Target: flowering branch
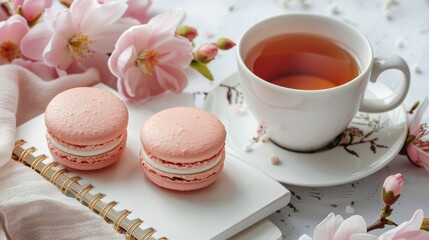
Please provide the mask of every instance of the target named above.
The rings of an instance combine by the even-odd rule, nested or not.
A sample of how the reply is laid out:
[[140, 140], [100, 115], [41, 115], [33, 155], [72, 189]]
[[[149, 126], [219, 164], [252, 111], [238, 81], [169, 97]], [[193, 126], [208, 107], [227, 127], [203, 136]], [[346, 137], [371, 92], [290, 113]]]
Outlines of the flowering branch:
[[[387, 177], [383, 185], [381, 196], [384, 203], [380, 217], [376, 222], [367, 227], [364, 219], [360, 215], [355, 215], [345, 220], [339, 215], [330, 214], [320, 223], [316, 227], [312, 238], [307, 235], [302, 235], [298, 240], [327, 239], [358, 240], [367, 240], [371, 239], [388, 240], [411, 239], [429, 239], [429, 232], [423, 231], [429, 229], [429, 218], [423, 218], [423, 211], [418, 209], [410, 220], [400, 224], [400, 225], [389, 219], [393, 211], [392, 206], [399, 199], [404, 183], [403, 175], [399, 173], [398, 174]], [[395, 226], [378, 237], [367, 233], [376, 229], [383, 229], [387, 225]]]
[[[227, 38], [220, 38], [214, 43], [206, 43], [200, 46], [197, 50], [193, 52], [194, 59], [190, 62], [190, 67], [198, 72], [202, 75], [209, 80], [213, 81], [215, 79], [207, 66], [207, 64], [214, 60], [217, 54], [218, 54], [218, 50], [228, 50], [235, 46], [235, 43]], [[198, 35], [197, 31], [194, 27], [183, 25], [176, 29], [176, 35], [186, 38], [191, 42], [194, 47], [195, 45], [193, 41]]]
[[190, 26], [180, 26], [184, 18], [184, 12], [177, 10], [165, 12], [151, 18], [148, 9], [151, 5], [151, 0], [58, 0], [65, 6], [62, 10], [57, 7], [51, 8], [53, 0], [10, 0], [6, 2], [0, 0], [0, 65], [12, 63], [28, 69], [45, 80], [51, 80], [63, 75], [83, 72], [90, 68], [96, 68], [103, 82], [119, 92], [122, 97], [128, 100], [144, 100], [167, 91], [181, 93], [188, 83], [188, 77], [185, 70], [188, 66], [200, 73], [209, 80], [213, 80], [213, 75], [207, 66], [216, 56], [219, 50], [228, 50], [236, 44], [226, 38], [221, 38], [213, 43], [206, 43], [195, 49], [194, 39], [198, 35], [196, 29]]

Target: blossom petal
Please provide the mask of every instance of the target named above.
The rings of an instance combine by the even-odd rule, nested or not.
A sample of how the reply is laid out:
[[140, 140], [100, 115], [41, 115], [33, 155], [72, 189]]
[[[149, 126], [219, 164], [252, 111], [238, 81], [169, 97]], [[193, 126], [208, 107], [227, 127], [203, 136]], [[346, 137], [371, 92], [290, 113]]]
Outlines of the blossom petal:
[[150, 6], [152, 2], [151, 0], [128, 0], [128, 8], [124, 15], [124, 17], [128, 17], [136, 19], [141, 23], [145, 23], [148, 21], [149, 17], [147, 13], [148, 9]]
[[115, 89], [117, 88], [116, 78], [114, 77], [110, 71], [107, 62], [108, 64], [108, 55], [103, 53], [97, 52], [92, 56], [84, 59], [84, 61], [80, 62], [79, 65], [81, 65], [84, 70], [86, 70], [90, 68], [94, 68], [98, 70], [100, 77], [101, 81], [105, 84]]
[[156, 26], [157, 28], [157, 32], [163, 34], [167, 34], [173, 36], [177, 27], [181, 24], [184, 19], [185, 15], [183, 11], [179, 10], [175, 9], [177, 10], [172, 10], [158, 15], [152, 18], [148, 23], [150, 25]]
[[12, 15], [7, 21], [1, 22], [0, 23], [0, 43], [4, 42], [5, 41], [10, 41], [15, 44], [19, 45], [21, 40], [24, 36], [29, 30], [29, 28], [26, 21], [22, 16], [18, 15]]
[[346, 240], [350, 238], [353, 234], [360, 233], [366, 233], [366, 223], [362, 216], [356, 215], [355, 215], [343, 221], [335, 233], [334, 236], [333, 240]]
[[54, 33], [63, 35], [63, 37], [68, 38], [74, 35], [77, 30], [78, 32], [78, 29], [76, 25], [73, 21], [71, 16], [70, 11], [63, 9], [59, 10], [57, 9], [51, 10], [53, 9], [48, 9], [47, 13], [44, 16], [44, 20], [52, 30]]
[[298, 240], [314, 240], [312, 238], [305, 234], [301, 236]]
[[139, 69], [137, 67], [133, 67], [128, 70], [126, 74], [126, 78], [124, 80], [124, 86], [125, 88], [124, 95], [129, 97], [131, 99], [135, 99], [142, 100], [147, 99], [150, 95], [150, 90], [147, 79], [143, 78], [141, 73]]
[[135, 49], [134, 46], [130, 46], [122, 52], [117, 61], [117, 62], [118, 73], [122, 73], [127, 71], [126, 70], [130, 67], [133, 66], [135, 61], [137, 58], [137, 54]]
[[130, 32], [128, 36], [127, 35], [128, 40], [126, 41], [130, 41], [134, 44], [137, 51], [142, 51], [149, 48], [153, 48], [155, 43], [161, 39], [157, 39], [152, 36], [155, 30], [153, 26], [147, 25], [138, 25], [140, 26], [135, 26], [130, 29]]
[[39, 61], [43, 60], [43, 53], [45, 48], [49, 42], [53, 34], [53, 33], [49, 26], [44, 22], [43, 22], [34, 26], [23, 38], [21, 42], [21, 51], [25, 56], [34, 60], [38, 60]]
[[81, 65], [74, 61], [65, 71], [66, 71], [66, 74], [64, 75], [71, 74], [75, 74], [84, 73], [85, 71], [85, 70]]
[[112, 24], [114, 25], [109, 26], [109, 28], [103, 31], [98, 32], [90, 36], [91, 40], [96, 41], [92, 44], [91, 48], [95, 51], [106, 53], [110, 53], [114, 50], [115, 44], [116, 43], [118, 39], [125, 30], [129, 27], [125, 25], [116, 24]]
[[324, 220], [317, 225], [314, 231], [313, 239], [316, 240], [332, 240], [336, 231], [343, 221], [343, 218], [339, 215], [336, 216], [334, 213], [330, 213]]
[[155, 73], [160, 85], [165, 89], [178, 93], [183, 91], [183, 90], [186, 86], [188, 81], [187, 76], [183, 68], [176, 66], [176, 65], [164, 63], [165, 64], [160, 64], [154, 67]]
[[150, 95], [153, 96], [157, 96], [161, 94], [167, 90], [161, 86], [159, 82], [155, 76], [153, 76], [147, 79], [148, 82], [150, 90]]
[[[92, 33], [99, 32], [97, 31], [108, 29], [105, 27], [109, 27], [121, 18], [121, 17], [125, 12], [128, 6], [125, 1], [109, 1], [94, 9], [94, 11], [85, 18], [83, 20], [81, 27], [82, 32], [90, 35]], [[89, 0], [84, 0], [87, 1]]]
[[415, 134], [418, 130], [420, 126], [422, 118], [428, 106], [429, 101], [427, 97], [425, 99], [418, 109], [410, 125], [410, 128], [409, 133], [411, 134]]
[[22, 10], [25, 17], [28, 21], [32, 21], [42, 13], [45, 8], [46, 1], [44, 0], [32, 0], [30, 1], [24, 1], [22, 6]]
[[421, 225], [423, 221], [423, 211], [419, 208], [414, 214], [410, 220], [404, 222], [398, 226], [380, 235], [379, 239], [382, 240], [388, 240], [395, 239], [395, 237], [406, 232], [411, 231], [419, 230]]
[[421, 149], [415, 145], [411, 143], [412, 144], [409, 144], [406, 150], [407, 151], [407, 155], [411, 161], [418, 165], [419, 166], [424, 166], [429, 173], [429, 169], [427, 167], [429, 164], [429, 154], [425, 152]]
[[192, 46], [190, 42], [186, 39], [182, 38], [181, 39], [174, 37], [157, 47], [157, 50], [161, 56], [160, 63], [167, 62], [172, 62], [182, 67], [187, 67], [193, 59], [192, 50]]
[[378, 240], [378, 238], [376, 236], [368, 234], [353, 234], [350, 238], [349, 240]]
[[74, 0], [70, 6], [69, 10], [70, 14], [72, 17], [72, 21], [77, 24], [76, 28], [81, 29], [84, 19], [87, 19], [93, 12], [96, 8], [100, 6], [101, 5], [96, 2], [98, 1], [90, 0]]
[[421, 230], [416, 230], [412, 231], [408, 231], [404, 233], [400, 234], [394, 237], [397, 237], [397, 239], [416, 240], [418, 240], [429, 239], [429, 232]]
[[73, 60], [68, 49], [68, 44], [67, 39], [65, 39], [62, 35], [58, 34], [55, 34], [51, 39], [44, 50], [43, 55], [43, 59], [47, 65], [60, 68], [61, 69], [67, 69], [73, 61]]

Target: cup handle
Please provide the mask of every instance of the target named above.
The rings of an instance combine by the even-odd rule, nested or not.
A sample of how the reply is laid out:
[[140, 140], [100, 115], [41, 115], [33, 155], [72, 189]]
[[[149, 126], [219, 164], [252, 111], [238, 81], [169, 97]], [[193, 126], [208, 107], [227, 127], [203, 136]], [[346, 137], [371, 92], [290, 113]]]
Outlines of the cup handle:
[[404, 76], [402, 83], [398, 89], [394, 91], [393, 95], [388, 98], [392, 99], [386, 103], [385, 99], [363, 99], [359, 110], [363, 112], [373, 113], [376, 112], [383, 112], [391, 110], [395, 108], [401, 104], [406, 96], [409, 88], [410, 82], [410, 73], [409, 68], [407, 64], [401, 57], [393, 55], [388, 56], [378, 57], [377, 56], [374, 60], [372, 68], [372, 72], [370, 77], [370, 81], [374, 83], [376, 82], [380, 74], [385, 71], [391, 69], [396, 69], [402, 72]]

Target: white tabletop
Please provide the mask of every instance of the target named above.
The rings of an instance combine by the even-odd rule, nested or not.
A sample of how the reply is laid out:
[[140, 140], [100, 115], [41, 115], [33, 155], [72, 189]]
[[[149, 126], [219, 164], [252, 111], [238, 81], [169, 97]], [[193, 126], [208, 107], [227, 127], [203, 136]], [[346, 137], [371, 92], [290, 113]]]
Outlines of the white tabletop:
[[[333, 16], [353, 25], [363, 33], [371, 42], [375, 56], [391, 54], [399, 55], [407, 61], [411, 70], [411, 85], [409, 94], [403, 105], [408, 109], [418, 100], [422, 100], [429, 95], [429, 14], [429, 0], [399, 1], [388, 9], [392, 18], [387, 19], [385, 7], [387, 0], [351, 0], [343, 1], [321, 0], [308, 0], [305, 7], [297, 0], [282, 1], [272, 0], [240, 0], [232, 1], [222, 0], [210, 1], [188, 0], [175, 1], [167, 0], [155, 0], [151, 12], [160, 12], [173, 8], [183, 8], [187, 14], [186, 24], [196, 27], [200, 34], [196, 40], [197, 46], [203, 42], [214, 41], [219, 37], [227, 37], [237, 42], [242, 33], [251, 25], [261, 20], [274, 15], [298, 12], [309, 12]], [[269, 217], [281, 230], [285, 239], [296, 239], [304, 233], [311, 235], [316, 224], [326, 217], [328, 213], [333, 212], [346, 218], [351, 215], [345, 211], [348, 204], [357, 212], [355, 213], [364, 216], [368, 225], [377, 219], [381, 208], [380, 187], [386, 176], [400, 172], [404, 174], [406, 180], [406, 184], [399, 202], [395, 208], [392, 220], [399, 222], [409, 219], [417, 208], [422, 208], [429, 216], [429, 206], [427, 202], [429, 195], [429, 174], [409, 163], [405, 156], [397, 156], [389, 165], [371, 176], [352, 183], [334, 187], [320, 188], [308, 188], [285, 185], [295, 194], [292, 198], [290, 206], [280, 210]], [[236, 71], [235, 51], [220, 52], [215, 61], [209, 64], [215, 78], [215, 82], [210, 82], [193, 72], [189, 70], [190, 83], [186, 92], [207, 91], [215, 87], [218, 82]], [[339, 14], [333, 14], [331, 10], [336, 5]], [[397, 76], [391, 73], [385, 75], [383, 79]], [[283, 6], [280, 2], [287, 3], [287, 7]], [[396, 82], [387, 84], [394, 87]]]

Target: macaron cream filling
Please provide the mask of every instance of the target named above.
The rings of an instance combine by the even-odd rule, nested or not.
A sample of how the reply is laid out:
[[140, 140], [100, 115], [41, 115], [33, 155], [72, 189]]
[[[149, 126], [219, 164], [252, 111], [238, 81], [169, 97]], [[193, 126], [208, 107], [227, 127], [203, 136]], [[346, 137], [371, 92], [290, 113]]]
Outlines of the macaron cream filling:
[[146, 163], [154, 168], [167, 173], [178, 174], [195, 174], [207, 171], [216, 166], [222, 159], [222, 154], [219, 154], [211, 163], [204, 166], [198, 168], [188, 169], [180, 169], [170, 168], [160, 164], [150, 158], [143, 149], [140, 152], [141, 157]]
[[92, 150], [84, 150], [84, 151], [73, 149], [70, 148], [61, 144], [48, 134], [48, 141], [58, 149], [68, 154], [79, 156], [94, 156], [106, 153], [114, 149], [115, 148], [122, 142], [124, 135], [117, 139], [110, 145], [103, 148]]

